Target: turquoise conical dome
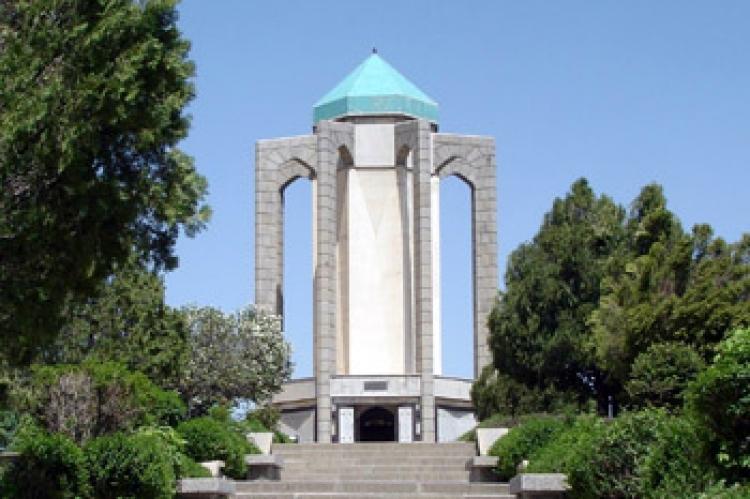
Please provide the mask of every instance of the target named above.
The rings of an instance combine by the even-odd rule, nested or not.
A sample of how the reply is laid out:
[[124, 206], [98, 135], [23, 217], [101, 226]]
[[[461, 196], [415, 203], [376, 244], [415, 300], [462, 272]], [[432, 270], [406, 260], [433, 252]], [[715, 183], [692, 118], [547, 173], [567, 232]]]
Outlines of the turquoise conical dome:
[[379, 115], [404, 115], [424, 119], [436, 124], [438, 120], [438, 104], [429, 97], [376, 53], [373, 53], [353, 71], [314, 105], [314, 123], [324, 120], [330, 120], [348, 116]]

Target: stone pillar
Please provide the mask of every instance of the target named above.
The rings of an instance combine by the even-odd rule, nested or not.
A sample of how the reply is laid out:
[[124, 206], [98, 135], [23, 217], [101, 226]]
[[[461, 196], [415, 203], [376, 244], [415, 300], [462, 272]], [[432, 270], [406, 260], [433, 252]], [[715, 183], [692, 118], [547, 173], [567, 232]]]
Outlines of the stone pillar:
[[414, 410], [413, 406], [410, 405], [406, 406], [398, 406], [398, 434], [397, 438], [398, 442], [405, 443], [413, 442], [414, 438]]
[[414, 122], [416, 128], [416, 146], [413, 152], [414, 217], [415, 305], [415, 318], [417, 342], [417, 368], [421, 378], [421, 440], [427, 442], [434, 442], [436, 438], [433, 357], [433, 286], [432, 279], [433, 273], [432, 262], [432, 185], [431, 181], [432, 165], [431, 125], [422, 119]]
[[495, 148], [493, 139], [484, 139], [478, 145], [480, 153], [476, 160], [472, 208], [473, 269], [474, 297], [474, 340], [475, 362], [475, 378], [479, 377], [484, 366], [492, 364], [492, 355], [488, 344], [489, 332], [487, 321], [497, 296], [498, 274], [497, 249], [497, 217]]
[[283, 264], [282, 241], [282, 229], [283, 218], [280, 188], [278, 180], [278, 163], [272, 159], [272, 148], [261, 142], [256, 145], [255, 176], [255, 304], [260, 308], [274, 314], [281, 314], [283, 310], [282, 286]]
[[[324, 443], [331, 443], [331, 411], [330, 378], [336, 371], [336, 339], [337, 281], [336, 266], [337, 214], [337, 168], [344, 161], [351, 161], [354, 138], [353, 126], [351, 124], [322, 121], [317, 124], [317, 159], [315, 195], [315, 214], [316, 220], [314, 286], [314, 325], [315, 343], [316, 413], [317, 442]], [[341, 151], [347, 151], [344, 158]]]

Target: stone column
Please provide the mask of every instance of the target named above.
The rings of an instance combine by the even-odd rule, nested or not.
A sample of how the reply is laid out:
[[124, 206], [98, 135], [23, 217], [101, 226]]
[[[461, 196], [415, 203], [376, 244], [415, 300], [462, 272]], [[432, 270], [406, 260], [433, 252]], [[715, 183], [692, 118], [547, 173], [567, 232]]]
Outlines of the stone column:
[[337, 283], [336, 260], [337, 218], [337, 169], [342, 160], [342, 148], [348, 151], [349, 162], [353, 148], [353, 128], [351, 124], [322, 121], [317, 124], [317, 153], [316, 186], [315, 190], [316, 202], [315, 211], [316, 221], [314, 285], [314, 305], [315, 357], [317, 441], [323, 443], [331, 443], [331, 411], [330, 378], [336, 371], [336, 322], [337, 299], [336, 293]]
[[274, 314], [281, 314], [283, 310], [282, 291], [283, 256], [282, 251], [282, 229], [283, 218], [281, 198], [277, 173], [278, 163], [272, 159], [272, 148], [260, 141], [256, 146], [255, 175], [255, 304], [260, 308]]
[[397, 441], [399, 442], [406, 443], [413, 442], [414, 417], [414, 410], [413, 406], [410, 405], [406, 406], [398, 406], [398, 430]]
[[433, 357], [433, 313], [432, 208], [432, 186], [431, 182], [432, 164], [431, 126], [427, 121], [419, 120], [414, 123], [417, 127], [416, 146], [413, 152], [414, 217], [415, 305], [415, 318], [417, 342], [417, 368], [421, 378], [421, 439], [426, 442], [434, 442], [436, 438]]
[[472, 215], [474, 305], [474, 326], [475, 378], [479, 377], [483, 367], [492, 363], [492, 355], [488, 344], [489, 332], [487, 321], [497, 294], [498, 265], [497, 260], [497, 232], [496, 169], [494, 140], [485, 138], [478, 145], [480, 154], [475, 160], [476, 171], [473, 195]]

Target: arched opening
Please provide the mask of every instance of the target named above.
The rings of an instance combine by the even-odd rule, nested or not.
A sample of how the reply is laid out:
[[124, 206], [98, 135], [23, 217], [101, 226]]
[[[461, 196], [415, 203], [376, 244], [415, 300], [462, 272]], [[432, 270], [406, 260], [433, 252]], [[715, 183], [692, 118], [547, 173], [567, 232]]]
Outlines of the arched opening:
[[359, 418], [359, 441], [366, 442], [390, 442], [395, 441], [395, 418], [394, 413], [382, 407], [373, 407], [363, 411]]
[[472, 228], [472, 189], [468, 183], [456, 175], [450, 175], [440, 181], [439, 195], [440, 199], [440, 303], [442, 341], [442, 371], [444, 375], [471, 379], [474, 375], [473, 304], [473, 268], [472, 255], [473, 251]]
[[281, 192], [283, 208], [283, 316], [286, 338], [292, 346], [293, 378], [309, 377], [313, 375], [313, 293], [312, 182], [304, 178], [299, 177], [284, 186]]

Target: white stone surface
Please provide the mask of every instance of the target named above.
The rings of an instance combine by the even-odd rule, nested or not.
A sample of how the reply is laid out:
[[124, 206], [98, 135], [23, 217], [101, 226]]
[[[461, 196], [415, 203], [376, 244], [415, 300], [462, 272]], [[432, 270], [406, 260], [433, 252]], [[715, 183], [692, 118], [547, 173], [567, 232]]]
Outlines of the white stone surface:
[[235, 481], [223, 478], [185, 478], [177, 481], [177, 494], [204, 494], [209, 497], [211, 494], [224, 495], [224, 496], [234, 494], [235, 490]]
[[398, 409], [398, 442], [413, 442], [413, 429], [414, 425], [413, 414], [413, 406], [400, 406]]
[[437, 430], [439, 442], [451, 442], [455, 441], [464, 433], [472, 429], [476, 426], [476, 420], [472, 409], [456, 408], [438, 407], [437, 412]]
[[252, 432], [245, 434], [249, 442], [254, 444], [261, 452], [261, 454], [268, 455], [271, 453], [271, 447], [273, 440], [273, 433], [267, 432]]
[[568, 489], [566, 474], [550, 473], [532, 473], [530, 474], [520, 474], [513, 477], [509, 483], [509, 490], [511, 494], [523, 495], [524, 494], [534, 494], [533, 498], [542, 497], [563, 497], [563, 495]]
[[394, 124], [357, 124], [355, 127], [355, 153], [354, 162], [357, 167], [372, 167], [393, 166], [395, 163], [394, 150]]
[[339, 431], [339, 442], [345, 444], [349, 444], [354, 442], [354, 407], [339, 407], [338, 413]]
[[348, 347], [348, 374], [405, 374], [404, 284], [403, 253], [404, 246], [398, 182], [395, 168], [387, 169], [357, 169], [349, 171], [347, 182], [347, 222], [348, 231], [345, 250], [349, 271], [347, 277], [348, 324], [344, 324], [344, 342]]
[[225, 467], [225, 462], [220, 460], [214, 460], [208, 461], [198, 463], [203, 467], [209, 471], [212, 477], [217, 477], [221, 476], [221, 469]]
[[499, 460], [499, 456], [485, 456], [479, 455], [481, 456], [474, 456], [472, 459], [472, 467], [479, 468], [493, 468], [497, 466]]
[[469, 402], [471, 401], [470, 390], [471, 390], [472, 380], [458, 378], [440, 377], [436, 376], [434, 380], [435, 392], [435, 397], [440, 398], [464, 401]]
[[488, 455], [490, 449], [495, 442], [507, 434], [509, 430], [508, 428], [476, 428], [477, 442], [479, 454], [483, 456]]
[[[351, 397], [355, 396], [378, 397], [417, 397], [420, 393], [420, 378], [415, 375], [410, 376], [336, 376], [331, 378], [330, 392], [332, 397]], [[387, 390], [369, 391], [365, 390], [365, 382], [383, 382], [387, 385]]]

